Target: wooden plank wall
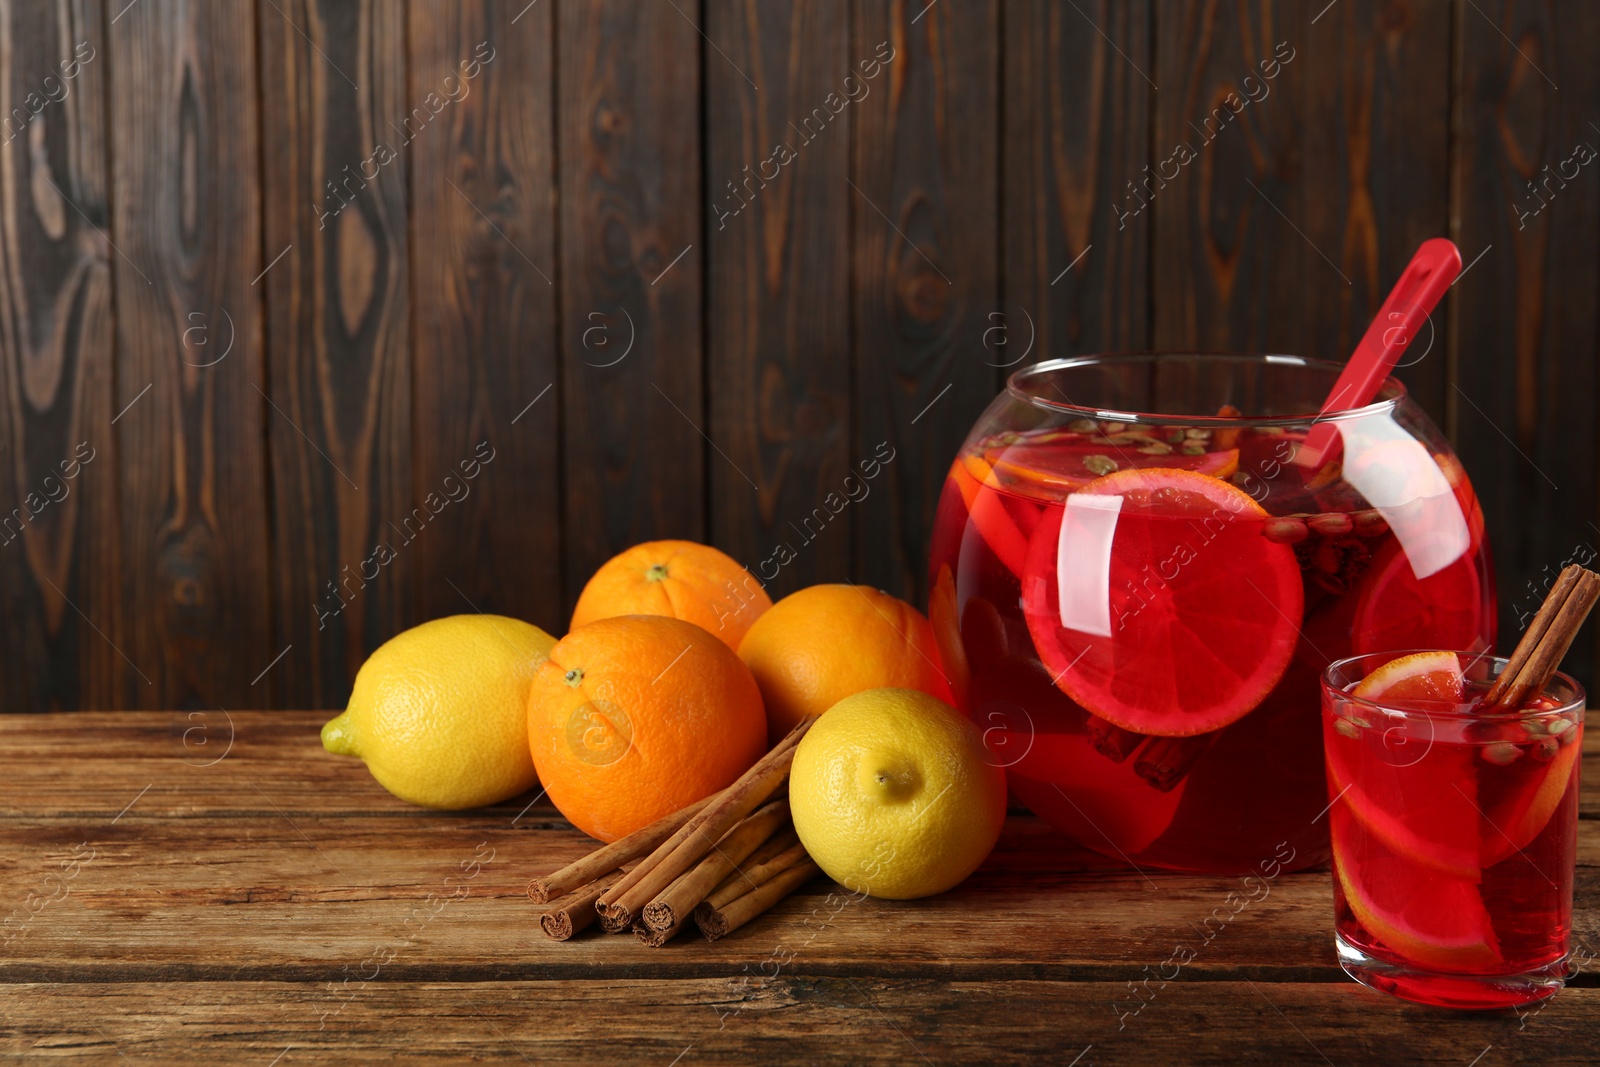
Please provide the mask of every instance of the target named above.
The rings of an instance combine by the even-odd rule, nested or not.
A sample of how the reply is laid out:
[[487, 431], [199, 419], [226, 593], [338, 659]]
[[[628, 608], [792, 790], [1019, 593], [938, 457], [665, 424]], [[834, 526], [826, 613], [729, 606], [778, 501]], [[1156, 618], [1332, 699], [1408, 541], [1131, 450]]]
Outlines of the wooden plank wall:
[[[461, 610], [512, 613], [559, 632], [587, 573], [626, 544], [660, 535], [710, 539], [762, 574], [776, 596], [817, 580], [864, 580], [920, 602], [927, 529], [949, 456], [1012, 367], [1050, 356], [1137, 347], [1278, 350], [1342, 359], [1415, 245], [1434, 233], [1454, 236], [1470, 264], [1404, 379], [1459, 448], [1487, 506], [1507, 636], [1563, 561], [1596, 553], [1600, 169], [1573, 159], [1600, 144], [1600, 17], [1588, 4], [1526, 0], [1245, 0], [1239, 4], [928, 0], [227, 0], [60, 0], [0, 6], [0, 520], [0, 691], [6, 708], [338, 706], [365, 654], [408, 624]], [[863, 498], [834, 513], [823, 499], [890, 452]], [[1224, 129], [1206, 118], [1230, 90], [1250, 101]]]

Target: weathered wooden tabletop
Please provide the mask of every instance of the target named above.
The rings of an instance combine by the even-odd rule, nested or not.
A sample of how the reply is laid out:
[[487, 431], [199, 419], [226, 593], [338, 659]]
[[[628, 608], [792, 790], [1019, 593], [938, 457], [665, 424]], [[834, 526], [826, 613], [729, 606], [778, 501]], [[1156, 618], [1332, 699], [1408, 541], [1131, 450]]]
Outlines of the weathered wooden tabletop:
[[[928, 901], [832, 903], [822, 880], [720, 943], [684, 935], [661, 950], [598, 934], [560, 945], [541, 936], [526, 883], [592, 847], [541, 798], [463, 813], [422, 812], [387, 795], [358, 762], [325, 755], [316, 734], [327, 714], [228, 712], [0, 715], [0, 1058], [115, 1063], [280, 1064], [484, 1060], [541, 1063], [839, 1062], [844, 1063], [1434, 1063], [1488, 1067], [1509, 1062], [1594, 1063], [1600, 1038], [1600, 821], [1600, 791], [1588, 783], [1582, 799], [1575, 941], [1585, 972], [1540, 1011], [1469, 1014], [1423, 1008], [1372, 992], [1346, 979], [1333, 960], [1329, 874], [1291, 874], [1249, 890], [1238, 880], [1111, 869], [1026, 816], [1013, 816], [991, 860], [958, 890]], [[1196, 925], [1220, 915], [1228, 922], [1207, 942]]]

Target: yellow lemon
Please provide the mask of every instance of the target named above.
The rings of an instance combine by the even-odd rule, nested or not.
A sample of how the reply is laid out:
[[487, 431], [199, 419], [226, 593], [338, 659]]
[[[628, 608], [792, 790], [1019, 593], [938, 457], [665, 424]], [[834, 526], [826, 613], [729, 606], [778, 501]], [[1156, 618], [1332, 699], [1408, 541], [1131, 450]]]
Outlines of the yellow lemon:
[[1006, 781], [971, 721], [944, 702], [917, 690], [878, 688], [845, 697], [824, 713], [799, 744], [793, 761], [789, 793], [794, 826], [808, 853], [831, 878], [852, 890], [883, 898], [908, 899], [941, 893], [965, 879], [988, 856], [1000, 834], [1006, 811]]
[[439, 618], [402, 632], [375, 650], [358, 672], [347, 709], [322, 727], [321, 740], [328, 752], [362, 758], [377, 781], [397, 797], [422, 806], [445, 809], [469, 808], [505, 800], [532, 787], [537, 780], [528, 745], [526, 706], [532, 680], [556, 640], [535, 626], [508, 617], [478, 614]]

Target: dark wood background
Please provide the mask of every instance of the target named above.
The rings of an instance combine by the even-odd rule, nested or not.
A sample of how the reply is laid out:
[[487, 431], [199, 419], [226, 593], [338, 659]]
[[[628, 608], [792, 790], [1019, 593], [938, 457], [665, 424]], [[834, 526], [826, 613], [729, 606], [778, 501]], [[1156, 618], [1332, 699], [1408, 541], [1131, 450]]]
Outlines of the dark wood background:
[[[1342, 359], [1418, 242], [1449, 234], [1469, 263], [1424, 354], [1402, 376], [1461, 451], [1488, 510], [1506, 636], [1559, 564], [1600, 544], [1595, 518], [1600, 164], [1532, 190], [1600, 136], [1600, 6], [1585, 0], [1171, 0], [908, 0], [227, 0], [35, 0], [2, 9], [0, 160], [0, 503], [30, 515], [0, 536], [0, 689], [5, 709], [337, 706], [367, 651], [426, 617], [476, 610], [515, 614], [558, 632], [588, 572], [619, 548], [652, 536], [709, 539], [753, 567], [790, 545], [774, 594], [825, 578], [864, 580], [921, 601], [927, 526], [948, 459], [1013, 362], [1074, 353], [1151, 347], [1286, 351]], [[1135, 215], [1127, 184], [1186, 141], [1228, 91], [1259, 96]], [[885, 440], [896, 453], [870, 490], [808, 541], [798, 524]], [[882, 41], [894, 58], [864, 77]], [[1291, 56], [1267, 82], [1258, 65]], [[783, 141], [795, 158], [764, 165]]]

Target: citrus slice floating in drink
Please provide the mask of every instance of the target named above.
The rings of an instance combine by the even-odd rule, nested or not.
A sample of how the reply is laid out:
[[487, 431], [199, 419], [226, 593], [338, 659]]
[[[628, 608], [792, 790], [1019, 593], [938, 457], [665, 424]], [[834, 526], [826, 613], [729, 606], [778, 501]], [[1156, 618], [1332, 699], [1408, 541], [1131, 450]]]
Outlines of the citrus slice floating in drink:
[[956, 590], [952, 572], [948, 564], [942, 564], [930, 591], [928, 614], [957, 707], [967, 709], [971, 674], [969, 662], [961, 639]]
[[[1034, 644], [1058, 687], [1081, 706], [1122, 728], [1145, 734], [1180, 736], [1206, 733], [1229, 725], [1254, 709], [1280, 679], [1294, 652], [1303, 608], [1303, 585], [1293, 549], [1260, 536], [1267, 513], [1243, 491], [1208, 475], [1169, 467], [1116, 471], [1079, 489], [1081, 496], [1118, 497], [1108, 545], [1061, 536], [1066, 511], [1086, 502], [1047, 508], [1031, 540], [1022, 587], [1023, 608]], [[1071, 567], [1073, 586], [1087, 573], [1101, 601], [1069, 603], [1063, 613], [1061, 574]], [[1098, 514], [1103, 537], [1109, 508], [1089, 507]]]
[[1114, 444], [1089, 440], [1067, 441], [1025, 436], [1016, 443], [996, 445], [985, 450], [984, 458], [1002, 481], [1015, 480], [1049, 496], [1060, 496], [1080, 489], [1109, 471], [1158, 468], [1188, 470], [1222, 480], [1238, 470], [1239, 449], [1202, 451], [1191, 454], [1164, 442]]
[[1469, 650], [1479, 647], [1488, 622], [1475, 553], [1465, 552], [1442, 569], [1424, 578], [1417, 578], [1405, 548], [1397, 539], [1383, 546], [1364, 575], [1353, 625], [1353, 647], [1356, 654], [1423, 647]]
[[955, 483], [967, 509], [969, 519], [995, 556], [1014, 575], [1021, 577], [1026, 557], [1028, 541], [1012, 512], [1007, 507], [991, 467], [984, 459], [973, 455], [957, 457], [948, 476]]
[[1492, 973], [1503, 964], [1498, 942], [1477, 884], [1465, 879], [1450, 877], [1411, 862], [1368, 833], [1338, 804], [1331, 811], [1336, 877], [1347, 904], [1362, 927], [1402, 962], [1440, 971]]
[[[1434, 744], [1441, 728], [1427, 715], [1386, 717], [1376, 708], [1367, 711], [1360, 722], [1353, 718], [1336, 721], [1326, 735], [1327, 769], [1335, 792], [1367, 833], [1407, 860], [1474, 884], [1481, 880], [1477, 766], [1475, 748], [1455, 743]], [[1379, 704], [1418, 711], [1452, 712], [1461, 700], [1463, 683], [1458, 656], [1449, 652], [1424, 652], [1397, 658], [1372, 672], [1352, 689], [1350, 695]]]
[[1429, 651], [1399, 657], [1372, 671], [1350, 690], [1351, 695], [1364, 700], [1403, 707], [1414, 704], [1439, 706], [1437, 710], [1450, 710], [1461, 702], [1463, 691], [1463, 675], [1456, 654], [1446, 651]]
[[[1546, 827], [1566, 793], [1580, 749], [1581, 738], [1561, 746], [1534, 784], [1504, 797], [1486, 812], [1482, 838], [1482, 866], [1487, 868], [1528, 847]], [[1518, 767], [1520, 778], [1526, 775], [1526, 771]]]
[[[1135, 771], [1133, 758], [1115, 764], [1085, 743], [1086, 714], [1061, 696], [1037, 661], [1017, 656], [983, 660], [990, 667], [972, 678], [972, 716], [993, 751], [995, 761], [1005, 767], [1014, 796], [1033, 811], [1085, 845], [1108, 856], [1132, 856], [1143, 851], [1167, 830], [1185, 797], [1186, 779], [1167, 792], [1154, 791]], [[984, 627], [986, 611], [973, 612], [973, 604], [988, 604], [974, 597], [963, 616], [964, 635]]]

